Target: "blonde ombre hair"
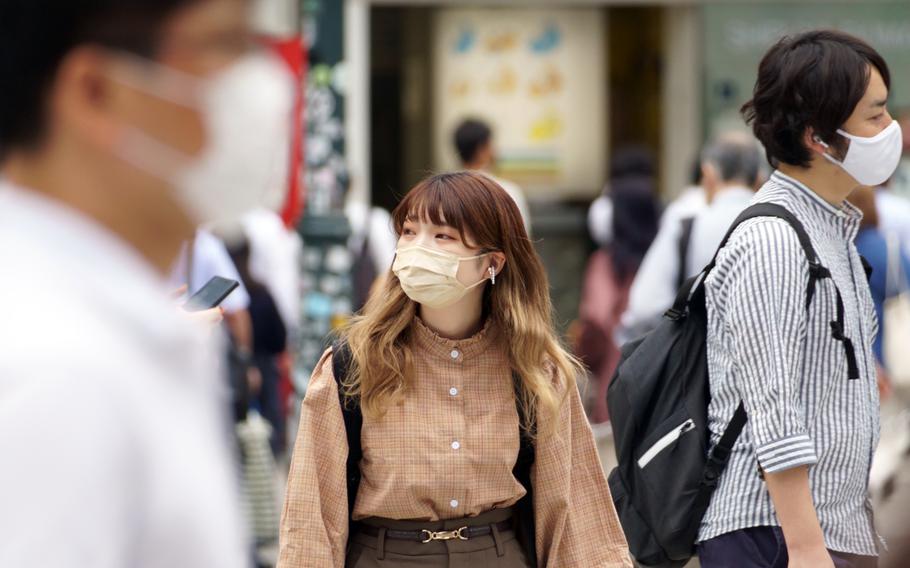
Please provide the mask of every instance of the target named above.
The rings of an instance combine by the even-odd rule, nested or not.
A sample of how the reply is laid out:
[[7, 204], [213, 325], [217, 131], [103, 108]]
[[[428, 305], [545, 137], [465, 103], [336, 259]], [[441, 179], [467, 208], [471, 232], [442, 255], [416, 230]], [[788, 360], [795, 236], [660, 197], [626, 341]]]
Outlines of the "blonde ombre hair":
[[[483, 312], [503, 334], [513, 372], [520, 380], [519, 401], [525, 420], [522, 429], [534, 436], [539, 415], [549, 414], [555, 417], [581, 369], [579, 361], [564, 349], [554, 327], [548, 279], [541, 261], [528, 237], [519, 211], [514, 201], [497, 183], [483, 174], [472, 172], [436, 174], [420, 182], [410, 191], [393, 213], [394, 229], [399, 236], [406, 220], [415, 219], [451, 227], [458, 231], [463, 242], [484, 252], [502, 252], [507, 261], [494, 286], [486, 285], [483, 298]], [[380, 417], [388, 406], [400, 402], [414, 379], [411, 340], [418, 305], [404, 293], [397, 277], [391, 271], [386, 275], [384, 285], [372, 294], [364, 309], [341, 333], [350, 347], [354, 360], [344, 383], [344, 394], [349, 399], [358, 399], [363, 412], [367, 417]]]

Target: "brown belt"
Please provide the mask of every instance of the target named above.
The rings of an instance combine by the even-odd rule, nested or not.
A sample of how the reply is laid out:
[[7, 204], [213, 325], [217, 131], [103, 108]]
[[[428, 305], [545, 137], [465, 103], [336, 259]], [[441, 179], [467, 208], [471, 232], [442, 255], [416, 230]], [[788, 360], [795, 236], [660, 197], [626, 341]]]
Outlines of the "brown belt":
[[[510, 520], [493, 525], [465, 526], [458, 529], [447, 531], [415, 530], [403, 530], [385, 529], [385, 537], [389, 539], [412, 541], [426, 543], [437, 540], [467, 540], [477, 537], [491, 535], [493, 526], [500, 532], [512, 530], [514, 524]], [[372, 537], [378, 537], [382, 529], [364, 524], [359, 524], [356, 532]]]

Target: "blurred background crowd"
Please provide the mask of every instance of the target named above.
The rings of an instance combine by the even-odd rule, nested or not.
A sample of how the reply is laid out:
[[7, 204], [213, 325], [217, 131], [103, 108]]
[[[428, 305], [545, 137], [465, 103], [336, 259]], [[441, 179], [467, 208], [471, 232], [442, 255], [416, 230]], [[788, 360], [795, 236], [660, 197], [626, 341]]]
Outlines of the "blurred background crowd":
[[[708, 263], [726, 229], [771, 172], [762, 151], [741, 120], [738, 109], [751, 93], [759, 58], [774, 41], [788, 32], [827, 26], [858, 34], [882, 52], [895, 72], [889, 110], [903, 126], [905, 158], [896, 176], [884, 187], [867, 189], [853, 197], [867, 217], [856, 245], [874, 267], [872, 286], [880, 316], [886, 298], [900, 293], [904, 277], [888, 282], [897, 272], [910, 273], [906, 258], [910, 237], [910, 3], [882, 1], [844, 2], [651, 2], [573, 1], [309, 0], [262, 2], [262, 25], [303, 38], [303, 56], [299, 67], [303, 90], [301, 182], [283, 215], [285, 229], [265, 211], [248, 224], [249, 245], [230, 252], [251, 298], [237, 309], [250, 312], [262, 389], [250, 403], [271, 425], [271, 444], [280, 477], [293, 436], [296, 409], [329, 335], [363, 304], [375, 279], [388, 270], [396, 248], [388, 214], [409, 187], [429, 172], [462, 168], [488, 171], [516, 200], [549, 272], [557, 315], [569, 342], [591, 371], [582, 388], [606, 468], [614, 461], [605, 396], [622, 343], [650, 329], [672, 303], [680, 283]], [[885, 515], [905, 445], [906, 415], [899, 396], [887, 399], [882, 461], [872, 482]], [[273, 535], [276, 511], [265, 508], [257, 533], [265, 543]], [[878, 340], [882, 388], [887, 397], [894, 389]]]
[[[843, 1], [557, 0], [258, 0], [255, 4], [257, 26], [299, 79], [298, 122], [291, 150], [294, 167], [280, 212], [264, 208], [246, 215], [241, 240], [202, 230], [187, 244], [171, 279], [175, 289], [186, 284], [190, 295], [216, 274], [239, 280], [243, 286], [223, 303], [225, 333], [232, 339], [225, 380], [233, 386], [234, 408], [250, 519], [260, 565], [272, 566], [277, 554], [278, 517], [298, 409], [310, 375], [334, 331], [362, 306], [375, 282], [391, 267], [396, 241], [388, 214], [407, 190], [429, 172], [457, 169], [484, 170], [497, 179], [516, 201], [549, 273], [556, 312], [566, 339], [591, 372], [581, 386], [606, 468], [614, 461], [605, 393], [623, 343], [650, 329], [672, 303], [679, 285], [709, 262], [726, 229], [770, 173], [763, 152], [741, 120], [738, 109], [750, 96], [760, 56], [784, 33], [829, 26], [859, 35], [882, 52], [894, 72], [889, 110], [903, 126], [905, 159], [887, 186], [864, 189], [851, 199], [866, 213], [857, 246], [874, 268], [871, 285], [880, 314], [887, 299], [908, 291], [910, 241], [910, 2], [879, 0]], [[879, 341], [880, 387], [885, 396], [882, 448], [873, 481], [885, 535], [909, 524], [900, 516], [910, 503], [903, 491], [910, 432], [901, 376], [892, 378]]]

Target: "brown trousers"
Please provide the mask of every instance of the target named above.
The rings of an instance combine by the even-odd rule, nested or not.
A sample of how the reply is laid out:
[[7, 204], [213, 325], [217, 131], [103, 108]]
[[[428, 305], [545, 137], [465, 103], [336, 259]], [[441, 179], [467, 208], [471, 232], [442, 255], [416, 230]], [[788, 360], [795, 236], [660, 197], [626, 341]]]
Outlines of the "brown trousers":
[[[421, 568], [532, 568], [512, 529], [501, 531], [493, 527], [492, 534], [464, 540], [432, 541], [428, 543], [391, 539], [378, 536], [369, 536], [355, 531], [349, 544], [345, 568], [387, 568], [396, 567]], [[397, 530], [425, 530], [437, 531], [454, 530], [464, 526], [477, 526], [492, 525], [506, 521], [512, 517], [511, 509], [489, 511], [476, 517], [433, 522], [425, 521], [404, 521], [374, 518], [365, 519], [359, 522], [373, 527]]]

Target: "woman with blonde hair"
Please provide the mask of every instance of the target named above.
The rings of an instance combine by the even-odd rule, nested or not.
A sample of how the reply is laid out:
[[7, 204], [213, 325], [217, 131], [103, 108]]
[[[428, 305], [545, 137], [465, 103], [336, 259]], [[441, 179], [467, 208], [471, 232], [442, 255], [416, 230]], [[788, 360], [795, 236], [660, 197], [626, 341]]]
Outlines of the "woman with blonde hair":
[[412, 189], [392, 215], [399, 246], [386, 282], [316, 366], [304, 401], [282, 519], [279, 568], [380, 566], [563, 567], [631, 566], [624, 536], [619, 525], [575, 383], [580, 364], [563, 349], [554, 329], [546, 273], [528, 238], [517, 206], [500, 186], [480, 173], [460, 172], [431, 176]]

